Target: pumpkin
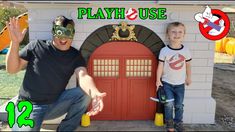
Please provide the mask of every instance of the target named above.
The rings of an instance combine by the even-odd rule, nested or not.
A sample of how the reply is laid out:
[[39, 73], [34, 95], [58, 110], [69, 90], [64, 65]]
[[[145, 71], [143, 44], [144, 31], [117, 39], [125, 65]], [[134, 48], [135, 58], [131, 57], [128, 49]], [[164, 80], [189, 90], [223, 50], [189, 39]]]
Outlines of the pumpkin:
[[229, 38], [229, 39], [226, 43], [226, 53], [230, 55], [235, 55], [235, 38]]
[[[229, 37], [225, 37], [221, 39], [216, 41], [215, 42], [216, 46], [215, 44], [215, 51], [218, 52], [222, 53], [235, 54], [232, 52], [235, 52], [235, 51], [232, 50], [234, 49], [232, 45], [234, 45], [231, 43], [235, 43], [235, 38]], [[229, 44], [229, 46], [226, 45]]]
[[229, 41], [230, 37], [225, 37], [221, 39], [216, 41], [215, 44], [216, 42], [215, 50], [216, 52], [225, 53], [226, 51], [226, 43]]
[[226, 53], [226, 46], [227, 42], [232, 38], [230, 37], [225, 37], [222, 39], [223, 43], [222, 41], [221, 51], [222, 53]]
[[217, 52], [221, 52], [221, 48], [222, 44], [220, 43], [222, 43], [222, 39], [218, 40], [216, 40], [215, 43], [215, 51]]

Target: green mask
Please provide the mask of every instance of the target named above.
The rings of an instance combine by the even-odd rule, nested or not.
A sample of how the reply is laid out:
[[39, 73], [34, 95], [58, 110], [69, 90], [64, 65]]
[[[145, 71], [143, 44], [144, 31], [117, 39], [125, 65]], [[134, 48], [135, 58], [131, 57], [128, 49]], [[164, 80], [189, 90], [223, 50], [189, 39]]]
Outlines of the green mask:
[[70, 24], [69, 24], [65, 27], [58, 25], [54, 25], [53, 28], [53, 32], [52, 30], [53, 36], [57, 37], [61, 39], [62, 38], [66, 38], [73, 39], [75, 32], [74, 26]]

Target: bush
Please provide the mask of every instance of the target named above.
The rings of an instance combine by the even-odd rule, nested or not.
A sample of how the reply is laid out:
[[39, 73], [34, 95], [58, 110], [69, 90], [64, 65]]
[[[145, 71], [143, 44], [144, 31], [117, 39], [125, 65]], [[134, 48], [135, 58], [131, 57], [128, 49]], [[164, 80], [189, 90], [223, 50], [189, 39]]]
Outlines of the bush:
[[[6, 25], [5, 26], [6, 21], [9, 21], [9, 18], [12, 17], [16, 17], [23, 13], [27, 12], [28, 11], [24, 8], [20, 8], [8, 7], [0, 7], [0, 31], [2, 31], [2, 30]], [[28, 30], [25, 36], [25, 37], [21, 43], [21, 45], [25, 45], [29, 43], [29, 33]]]
[[6, 26], [5, 23], [7, 20], [8, 22], [10, 17], [14, 17], [14, 16], [16, 17], [21, 14], [26, 12], [28, 11], [24, 8], [20, 8], [8, 7], [0, 7], [0, 31]]

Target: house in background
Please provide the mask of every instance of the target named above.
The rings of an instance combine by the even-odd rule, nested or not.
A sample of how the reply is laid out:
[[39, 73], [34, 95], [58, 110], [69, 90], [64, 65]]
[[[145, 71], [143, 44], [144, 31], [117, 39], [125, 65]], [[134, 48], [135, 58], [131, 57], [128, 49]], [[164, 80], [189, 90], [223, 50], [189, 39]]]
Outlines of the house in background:
[[[103, 1], [102, 3], [97, 1], [64, 2], [60, 1], [56, 2], [38, 2], [31, 1], [29, 2], [19, 2], [16, 4], [22, 4], [28, 9], [29, 19], [29, 30], [30, 40], [39, 39], [51, 39], [52, 22], [56, 16], [63, 15], [74, 20], [76, 27], [75, 39], [72, 46], [81, 50], [84, 57], [88, 63], [88, 71], [94, 78], [98, 88], [103, 92], [104, 90], [108, 94], [105, 98], [105, 108], [101, 113], [93, 118], [95, 120], [150, 120], [154, 119], [154, 115], [156, 108], [155, 104], [148, 98], [155, 95], [155, 85], [157, 62], [157, 57], [161, 48], [168, 43], [165, 35], [166, 25], [171, 22], [175, 21], [179, 21], [185, 24], [186, 28], [186, 35], [183, 44], [191, 49], [192, 57], [192, 85], [187, 87], [185, 92], [184, 111], [184, 122], [192, 124], [197, 123], [213, 124], [215, 120], [216, 101], [211, 97], [212, 89], [212, 85], [214, 58], [214, 42], [203, 37], [199, 30], [198, 23], [194, 18], [195, 13], [204, 12], [206, 2], [187, 1], [183, 2], [177, 1], [163, 1], [159, 2], [147, 1]], [[96, 12], [98, 8], [113, 7], [125, 8], [127, 10], [130, 8], [166, 8], [167, 20], [145, 20], [137, 19], [132, 21], [127, 19], [113, 19], [109, 20], [105, 19], [77, 19], [77, 8], [88, 8], [92, 8], [92, 12]], [[119, 25], [123, 20], [129, 25], [135, 25], [134, 31], [137, 41], [110, 41], [115, 30], [112, 25]], [[235, 5], [235, 2], [225, 2], [220, 1], [216, 2], [207, 2], [212, 9], [222, 9], [227, 6]], [[71, 78], [67, 88], [76, 86], [76, 80], [74, 74]]]

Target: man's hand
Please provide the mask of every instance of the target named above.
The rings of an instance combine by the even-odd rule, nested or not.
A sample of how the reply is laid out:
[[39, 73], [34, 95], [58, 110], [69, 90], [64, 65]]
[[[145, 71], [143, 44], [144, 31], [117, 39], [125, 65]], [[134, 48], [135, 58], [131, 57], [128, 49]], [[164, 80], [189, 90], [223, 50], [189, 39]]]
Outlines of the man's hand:
[[93, 116], [97, 114], [102, 111], [103, 107], [104, 107], [103, 98], [104, 97], [106, 96], [106, 93], [97, 93], [96, 95], [92, 100], [92, 108], [89, 112], [85, 113], [90, 116]]
[[27, 29], [24, 29], [21, 33], [20, 28], [19, 24], [18, 19], [17, 20], [14, 16], [13, 18], [10, 18], [10, 22], [8, 22], [10, 23], [6, 22], [6, 25], [8, 29], [10, 38], [12, 42], [12, 43], [17, 44], [18, 44], [23, 40], [26, 33]]
[[96, 87], [94, 81], [92, 77], [88, 75], [87, 71], [85, 67], [78, 67], [80, 68], [76, 68], [75, 71], [76, 74], [79, 82], [80, 87], [92, 98], [92, 108], [89, 112], [85, 113], [89, 115], [89, 116], [93, 116], [97, 114], [101, 111], [102, 111], [103, 107], [104, 107], [103, 98], [104, 97], [106, 96], [106, 93], [103, 93], [99, 92], [99, 91]]

